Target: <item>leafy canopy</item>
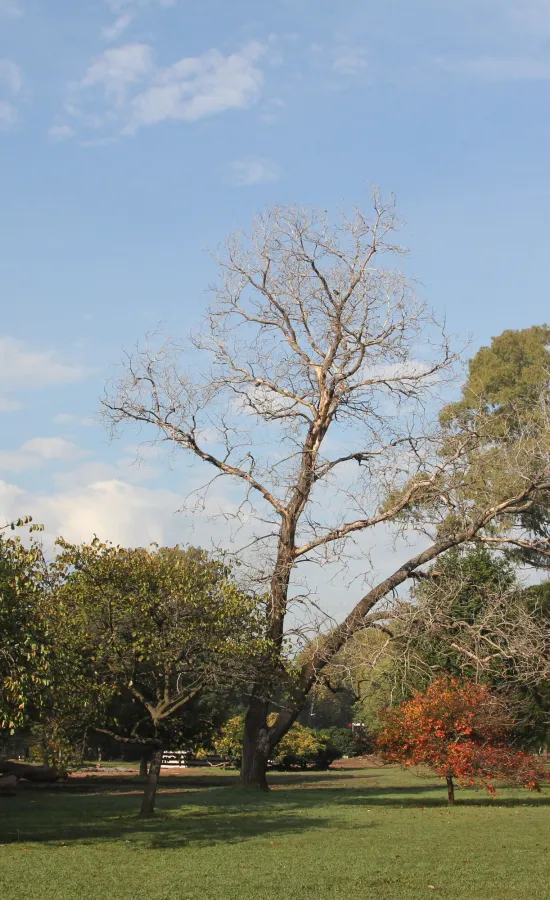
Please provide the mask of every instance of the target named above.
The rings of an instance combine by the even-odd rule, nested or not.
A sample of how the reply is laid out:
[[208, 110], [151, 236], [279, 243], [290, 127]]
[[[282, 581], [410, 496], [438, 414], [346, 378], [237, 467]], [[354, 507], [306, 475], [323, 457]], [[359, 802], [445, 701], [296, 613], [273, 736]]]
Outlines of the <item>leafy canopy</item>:
[[180, 711], [201, 691], [229, 685], [250, 678], [263, 643], [260, 638], [261, 612], [255, 597], [239, 588], [228, 565], [200, 550], [175, 547], [124, 548], [95, 540], [91, 544], [73, 545], [60, 541], [61, 550], [56, 566], [63, 572], [64, 584], [59, 593], [59, 601], [66, 614], [81, 617], [89, 639], [95, 678], [134, 704], [140, 713], [129, 734], [139, 741], [166, 736], [169, 718]]
[[[38, 600], [46, 585], [45, 566], [40, 545], [36, 542], [27, 548], [18, 537], [8, 537], [0, 531], [0, 680], [2, 687], [0, 694], [0, 728], [10, 733], [28, 723], [32, 713], [41, 703], [41, 691], [48, 682], [51, 657], [51, 634], [43, 617], [40, 613]], [[13, 525], [25, 525], [31, 520], [25, 519]]]

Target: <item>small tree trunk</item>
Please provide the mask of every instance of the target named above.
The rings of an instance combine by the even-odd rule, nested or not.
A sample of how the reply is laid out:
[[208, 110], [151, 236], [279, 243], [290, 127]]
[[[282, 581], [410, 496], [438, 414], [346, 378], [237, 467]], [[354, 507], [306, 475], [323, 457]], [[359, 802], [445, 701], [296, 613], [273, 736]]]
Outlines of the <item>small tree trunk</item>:
[[448, 775], [446, 778], [448, 798], [448, 805], [455, 805], [454, 785], [452, 776]]
[[140, 817], [148, 817], [154, 815], [157, 786], [162, 762], [163, 750], [161, 746], [157, 746], [154, 750], [149, 768], [148, 777], [143, 796], [140, 813]]
[[140, 768], [139, 772], [140, 776], [146, 777], [148, 775], [148, 771], [149, 755], [145, 753], [141, 756], [140, 763]]
[[242, 760], [240, 775], [240, 782], [241, 786], [265, 791], [269, 790], [266, 774], [270, 750], [267, 721], [268, 702], [254, 697], [251, 702], [245, 719], [244, 730]]

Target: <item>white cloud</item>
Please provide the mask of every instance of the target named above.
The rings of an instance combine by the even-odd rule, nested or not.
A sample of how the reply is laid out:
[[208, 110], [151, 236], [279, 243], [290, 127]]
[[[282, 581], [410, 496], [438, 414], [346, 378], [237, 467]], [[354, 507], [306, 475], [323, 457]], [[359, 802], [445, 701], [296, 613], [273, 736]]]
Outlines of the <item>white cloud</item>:
[[157, 479], [161, 473], [159, 469], [145, 463], [136, 463], [135, 458], [121, 458], [115, 466], [105, 462], [97, 461], [86, 462], [74, 468], [53, 473], [53, 481], [56, 486], [63, 489], [88, 486], [92, 483], [114, 480], [126, 482], [133, 485]]
[[234, 161], [228, 166], [231, 179], [234, 184], [240, 186], [246, 186], [272, 182], [278, 180], [281, 174], [279, 166], [274, 162], [264, 158], [253, 156], [247, 156]]
[[106, 51], [92, 63], [78, 87], [84, 89], [99, 86], [104, 92], [106, 99], [119, 106], [125, 101], [129, 88], [143, 79], [154, 70], [152, 48], [144, 44], [128, 44], [122, 47], [111, 49]]
[[87, 485], [80, 485], [50, 494], [32, 495], [4, 481], [0, 481], [0, 518], [10, 521], [20, 515], [32, 515], [35, 523], [44, 524], [46, 528], [45, 539], [50, 542], [59, 534], [71, 542], [88, 541], [96, 534], [102, 538], [130, 546], [146, 545], [154, 541], [163, 544], [183, 543], [193, 540], [192, 532], [174, 512], [182, 505], [182, 497], [176, 493], [168, 490], [154, 490], [115, 479], [97, 480]]
[[26, 442], [16, 450], [0, 450], [0, 470], [16, 472], [39, 467], [49, 461], [57, 461], [68, 462], [82, 457], [83, 451], [70, 441], [57, 437], [37, 437]]
[[464, 60], [452, 61], [440, 61], [440, 66], [447, 71], [490, 81], [523, 80], [545, 80], [550, 79], [550, 60], [543, 60], [532, 57], [522, 56], [481, 56], [481, 57]]
[[57, 424], [71, 424], [81, 426], [90, 427], [96, 424], [93, 419], [84, 416], [80, 416], [70, 413], [59, 413], [54, 416], [53, 421]]
[[334, 49], [333, 56], [332, 69], [339, 74], [346, 75], [355, 75], [364, 71], [368, 66], [366, 50], [362, 47], [343, 44]]
[[65, 140], [72, 138], [76, 133], [74, 129], [70, 126], [66, 125], [53, 125], [48, 131], [48, 135], [54, 140], [59, 142]]
[[82, 451], [72, 442], [60, 437], [36, 437], [24, 443], [20, 448], [23, 453], [28, 453], [33, 454], [44, 460], [74, 460], [82, 455]]
[[193, 122], [232, 109], [245, 109], [258, 100], [263, 82], [263, 73], [257, 64], [266, 51], [265, 45], [252, 41], [236, 53], [225, 55], [214, 49], [195, 57], [185, 57], [169, 67], [159, 67], [154, 61], [152, 49], [148, 44], [130, 44], [107, 50], [93, 62], [81, 81], [70, 85], [66, 110], [73, 117], [94, 128], [106, 127], [130, 136], [140, 128], [167, 120]]
[[17, 18], [22, 16], [23, 14], [20, 4], [17, 0], [0, 0], [0, 16], [8, 18]]
[[0, 387], [4, 390], [13, 390], [29, 388], [39, 388], [53, 384], [70, 382], [82, 377], [83, 373], [82, 369], [58, 361], [53, 351], [30, 351], [23, 342], [9, 336], [0, 336]]
[[39, 467], [43, 461], [36, 455], [23, 453], [19, 450], [0, 450], [0, 471], [17, 472]]
[[[67, 484], [51, 494], [33, 494], [0, 479], [0, 521], [10, 521], [22, 515], [32, 515], [34, 522], [45, 526], [44, 539], [48, 546], [60, 535], [72, 542], [90, 541], [95, 533], [102, 539], [128, 546], [143, 546], [155, 542], [161, 545], [192, 544], [210, 549], [217, 545], [233, 549], [246, 543], [247, 535], [242, 533], [237, 544], [231, 545], [227, 525], [223, 520], [212, 521], [207, 514], [234, 507], [222, 491], [211, 495], [205, 514], [184, 515], [177, 512], [183, 505], [183, 496], [176, 491], [131, 484], [121, 478], [101, 478], [86, 484]], [[373, 561], [374, 568], [368, 582], [373, 583], [389, 574], [425, 545], [426, 539], [418, 535], [413, 535], [394, 544], [394, 536], [390, 528], [380, 527], [360, 538], [361, 559], [354, 563], [346, 576], [338, 567], [308, 567], [306, 575], [311, 593], [316, 592], [316, 598], [330, 614], [340, 616], [350, 610], [363, 591], [362, 575], [370, 569], [369, 556]]]

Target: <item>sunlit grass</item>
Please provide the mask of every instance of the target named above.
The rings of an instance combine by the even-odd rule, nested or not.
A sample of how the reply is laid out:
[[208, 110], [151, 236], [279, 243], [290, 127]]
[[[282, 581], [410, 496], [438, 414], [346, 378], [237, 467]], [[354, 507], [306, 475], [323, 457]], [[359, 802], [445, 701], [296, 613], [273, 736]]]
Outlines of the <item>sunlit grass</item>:
[[70, 786], [52, 790], [26, 789], [15, 798], [0, 799], [0, 896], [5, 900], [153, 900], [293, 900], [334, 898], [396, 900], [435, 896], [458, 900], [467, 898], [545, 900], [549, 897], [550, 796], [504, 790], [492, 801], [484, 793], [460, 792], [456, 809], [447, 809], [444, 787], [437, 782], [426, 782], [393, 768], [274, 776], [274, 790], [267, 796], [243, 793], [231, 785], [233, 778], [223, 773], [192, 773], [165, 780], [154, 821], [138, 820], [140, 779], [119, 779], [117, 784], [90, 778], [85, 792]]

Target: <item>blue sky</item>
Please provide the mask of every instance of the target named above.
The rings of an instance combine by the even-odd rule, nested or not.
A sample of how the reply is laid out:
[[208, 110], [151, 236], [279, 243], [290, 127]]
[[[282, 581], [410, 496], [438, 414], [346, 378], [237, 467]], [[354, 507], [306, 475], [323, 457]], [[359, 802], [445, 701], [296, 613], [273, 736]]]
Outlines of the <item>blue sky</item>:
[[[273, 0], [269, 3], [211, 0], [0, 0], [0, 214], [2, 229], [0, 276], [0, 516], [31, 514], [50, 531], [74, 540], [100, 536], [126, 542], [193, 540], [183, 518], [174, 515], [195, 472], [153, 457], [137, 469], [130, 435], [112, 445], [94, 419], [103, 385], [120, 352], [162, 321], [170, 332], [184, 332], [200, 318], [214, 269], [206, 252], [235, 228], [247, 227], [256, 209], [274, 202], [311, 203], [325, 208], [367, 201], [369, 182], [396, 194], [410, 255], [405, 266], [420, 280], [419, 292], [462, 338], [472, 334], [472, 350], [506, 328], [520, 328], [548, 320], [550, 209], [550, 0], [315, 0]], [[210, 526], [196, 526], [201, 540]]]

